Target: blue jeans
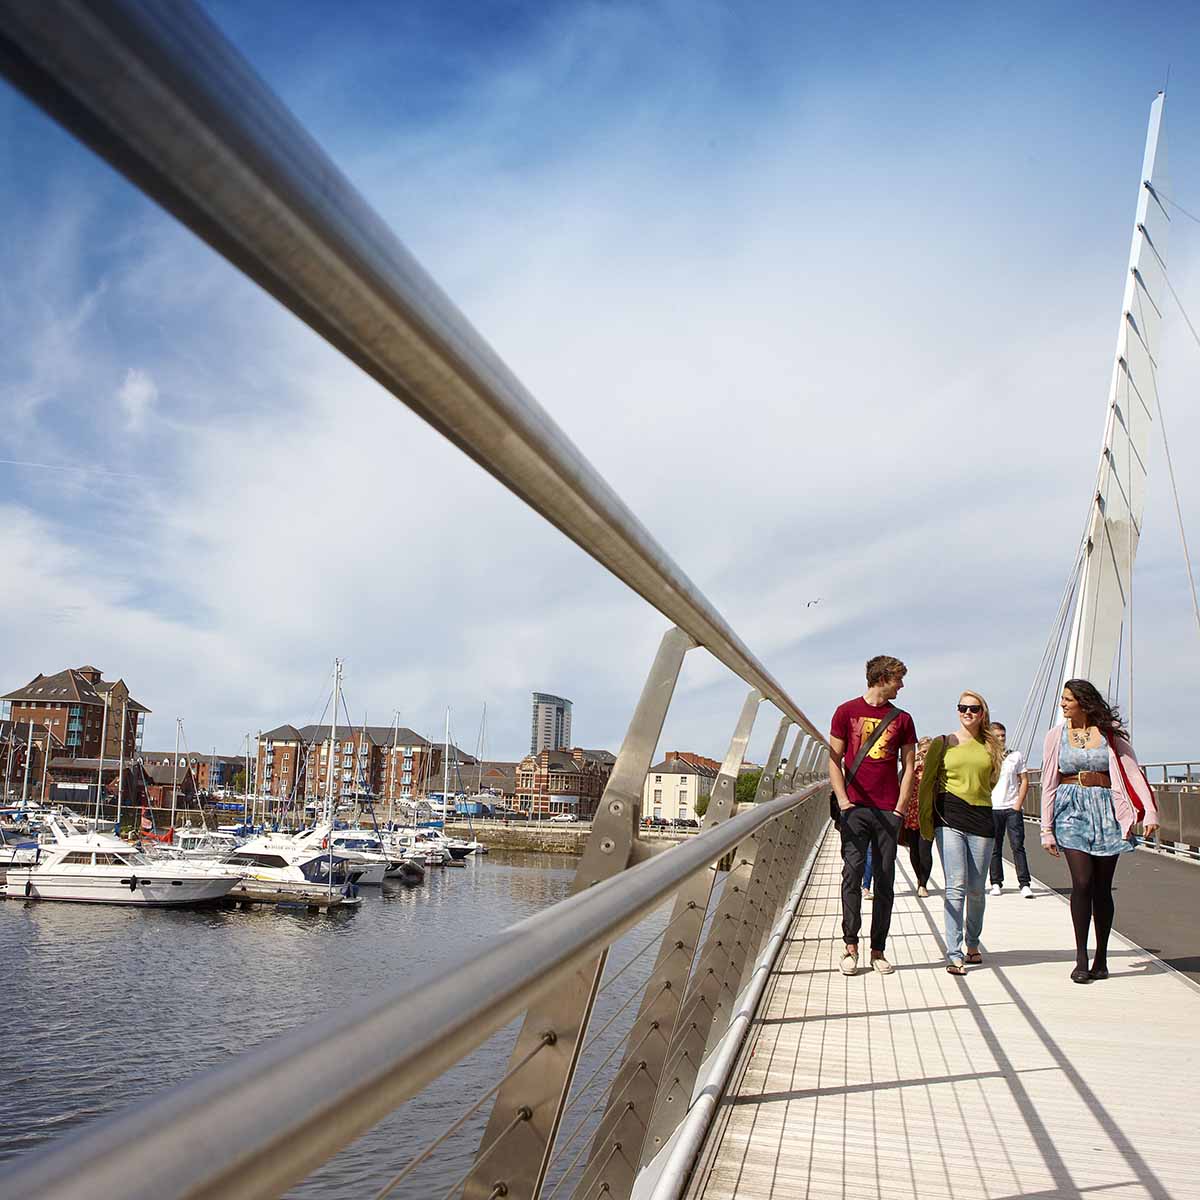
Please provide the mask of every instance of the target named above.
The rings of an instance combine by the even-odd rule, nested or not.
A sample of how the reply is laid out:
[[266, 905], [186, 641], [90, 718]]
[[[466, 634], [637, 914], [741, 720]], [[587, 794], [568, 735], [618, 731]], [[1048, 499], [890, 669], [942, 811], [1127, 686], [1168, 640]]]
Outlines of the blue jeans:
[[1031, 876], [1024, 845], [1025, 832], [1023, 814], [1011, 809], [994, 810], [995, 837], [990, 869], [990, 879], [993, 884], [1003, 884], [1004, 871], [1003, 852], [1006, 833], [1010, 843], [1019, 886], [1031, 885]]
[[961, 961], [964, 955], [964, 913], [965, 917], [965, 946], [973, 949], [978, 947], [984, 922], [987, 875], [994, 839], [966, 834], [944, 826], [935, 828], [935, 839], [945, 876], [944, 913], [946, 952], [948, 961]]
[[873, 858], [872, 847], [868, 844], [863, 876], [863, 888], [870, 891], [873, 874]]

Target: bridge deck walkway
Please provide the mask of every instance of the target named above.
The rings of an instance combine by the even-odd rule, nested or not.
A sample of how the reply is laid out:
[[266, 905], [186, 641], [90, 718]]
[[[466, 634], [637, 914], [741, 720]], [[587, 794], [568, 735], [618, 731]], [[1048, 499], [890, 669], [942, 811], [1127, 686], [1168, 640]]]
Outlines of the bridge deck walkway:
[[890, 977], [840, 974], [840, 859], [835, 836], [827, 837], [736, 1077], [724, 1101], [688, 1194], [706, 1200], [859, 1200], [870, 1196], [895, 1200], [1079, 1198], [1175, 1200], [1200, 1196], [1200, 1038], [1200, 988], [1140, 948], [1114, 935], [1108, 981], [1079, 987], [1068, 979], [1073, 958], [1068, 908], [1062, 897], [1036, 882], [1033, 902], [1011, 892], [989, 899], [983, 945], [985, 965], [958, 979], [944, 972], [940, 875], [935, 862], [935, 892], [921, 901], [901, 850], [889, 955], [898, 970]]

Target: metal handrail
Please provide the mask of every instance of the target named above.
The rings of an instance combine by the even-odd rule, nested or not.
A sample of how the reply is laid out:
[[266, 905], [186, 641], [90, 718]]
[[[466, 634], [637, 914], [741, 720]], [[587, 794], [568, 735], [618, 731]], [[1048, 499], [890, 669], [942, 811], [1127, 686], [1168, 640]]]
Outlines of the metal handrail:
[[0, 0], [0, 70], [25, 94], [359, 366], [815, 738], [824, 736], [469, 322], [274, 94], [201, 11], [185, 0]]
[[1, 1200], [76, 1200], [84, 1196], [121, 1196], [129, 1200], [160, 1200], [165, 1195], [196, 1200], [238, 1200], [278, 1195], [421, 1089], [654, 910], [681, 885], [767, 825], [825, 789], [817, 781], [797, 792], [765, 801], [663, 853], [548, 908], [501, 933], [484, 949], [474, 948], [421, 981], [396, 988], [242, 1054], [227, 1065], [77, 1135], [65, 1147], [9, 1171], [0, 1185]]
[[[0, 70], [22, 91], [673, 622], [662, 641], [602, 800], [569, 899], [498, 936], [486, 952], [282, 1038], [26, 1164], [0, 1183], [0, 1196], [243, 1197], [275, 1195], [322, 1163], [521, 1012], [527, 1013], [465, 1189], [467, 1197], [539, 1195], [612, 941], [675, 890], [686, 915], [654, 966], [585, 1171], [617, 1200], [629, 1197], [637, 1164], [679, 1120], [688, 1071], [674, 1068], [660, 1095], [668, 1051], [698, 1058], [727, 1025], [727, 1017], [701, 1030], [696, 1006], [729, 1007], [784, 901], [798, 851], [825, 820], [818, 806], [798, 807], [828, 785], [821, 781], [776, 800], [772, 795], [813, 779], [826, 739], [206, 17], [187, 0], [0, 0]], [[750, 686], [701, 834], [655, 859], [637, 836], [641, 791], [686, 652], [702, 645]], [[783, 713], [752, 810], [734, 817], [734, 787], [756, 711], [765, 698]], [[732, 893], [723, 897], [703, 947], [699, 938], [716, 864], [739, 843]], [[797, 736], [782, 775], [777, 770], [790, 724], [808, 736]]]

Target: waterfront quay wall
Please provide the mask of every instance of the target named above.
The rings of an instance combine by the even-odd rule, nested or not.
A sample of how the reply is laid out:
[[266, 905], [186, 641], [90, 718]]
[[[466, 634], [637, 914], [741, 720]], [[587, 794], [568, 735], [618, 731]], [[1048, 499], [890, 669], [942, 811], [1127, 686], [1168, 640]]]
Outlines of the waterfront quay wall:
[[[467, 838], [475, 837], [491, 849], [581, 855], [591, 830], [590, 823], [566, 824], [552, 824], [545, 822], [513, 822], [507, 823], [475, 820], [471, 826], [464, 822], [446, 823], [447, 836]], [[640, 836], [649, 840], [677, 843], [685, 836], [677, 833], [665, 833], [655, 830], [642, 830]]]

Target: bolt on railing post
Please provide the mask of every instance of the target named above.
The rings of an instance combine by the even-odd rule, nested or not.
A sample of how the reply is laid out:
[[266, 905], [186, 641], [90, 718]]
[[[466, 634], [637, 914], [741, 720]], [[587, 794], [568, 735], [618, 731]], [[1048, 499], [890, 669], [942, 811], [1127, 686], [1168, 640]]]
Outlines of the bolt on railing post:
[[[679, 889], [654, 967], [647, 980], [640, 1008], [628, 1034], [625, 1056], [610, 1085], [609, 1099], [595, 1132], [587, 1164], [580, 1181], [579, 1195], [590, 1195], [598, 1188], [612, 1200], [623, 1200], [631, 1194], [656, 1100], [665, 1081], [664, 1074], [717, 872], [712, 869], [695, 875]], [[737, 779], [763, 695], [754, 688], [746, 698], [703, 818], [702, 829], [710, 829], [734, 815]]]
[[[487, 1161], [478, 1161], [464, 1188], [464, 1200], [486, 1200], [502, 1182], [511, 1200], [535, 1200], [541, 1189], [587, 1029], [608, 951], [578, 969], [570, 982], [530, 1008], [510, 1059], [510, 1071], [550, 1034], [554, 1040], [533, 1060], [513, 1074], [499, 1091], [480, 1144]], [[637, 837], [644, 785], [685, 655], [697, 643], [677, 627], [664, 634], [599, 806], [572, 887], [572, 895], [617, 874], [647, 855]], [[525, 1108], [531, 1115], [513, 1128], [513, 1116]], [[492, 1150], [492, 1143], [502, 1137], [504, 1143]]]

